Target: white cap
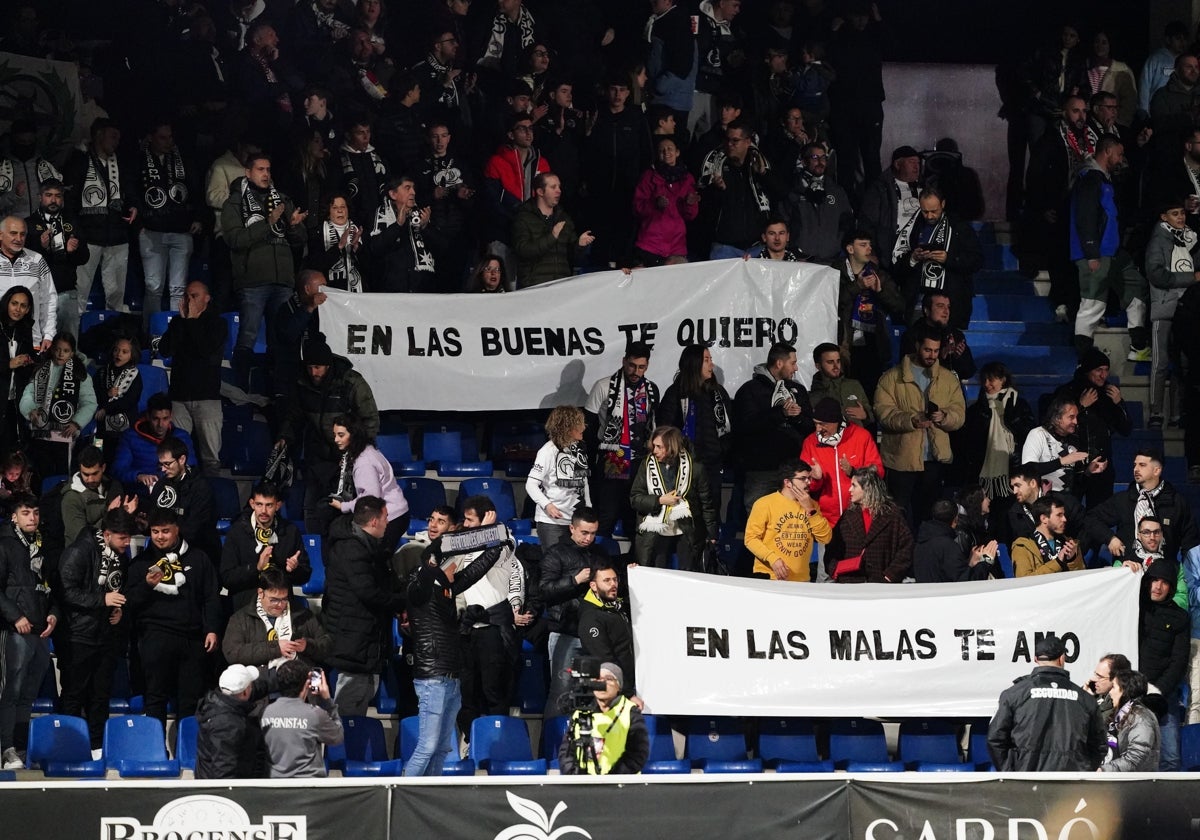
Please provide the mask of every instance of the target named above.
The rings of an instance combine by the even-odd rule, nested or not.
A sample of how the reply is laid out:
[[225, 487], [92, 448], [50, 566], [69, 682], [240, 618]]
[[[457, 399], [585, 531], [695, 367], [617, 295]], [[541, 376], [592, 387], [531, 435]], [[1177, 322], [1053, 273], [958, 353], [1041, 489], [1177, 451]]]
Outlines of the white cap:
[[239, 694], [252, 684], [259, 676], [259, 669], [255, 667], [237, 664], [229, 667], [222, 673], [219, 682], [220, 689], [226, 694], [233, 695]]

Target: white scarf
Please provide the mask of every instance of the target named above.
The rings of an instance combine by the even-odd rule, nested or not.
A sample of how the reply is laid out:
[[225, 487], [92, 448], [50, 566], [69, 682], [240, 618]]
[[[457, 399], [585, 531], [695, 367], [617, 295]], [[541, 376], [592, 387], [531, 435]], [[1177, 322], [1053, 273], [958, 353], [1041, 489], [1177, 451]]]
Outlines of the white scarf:
[[[41, 157], [34, 158], [38, 181], [38, 185], [27, 185], [27, 190], [33, 191], [40, 187], [41, 183], [51, 178], [61, 180], [61, 175], [53, 165]], [[16, 177], [12, 159], [5, 158], [0, 160], [0, 193], [5, 193], [14, 189]]]
[[[502, 13], [495, 16], [484, 56], [477, 61], [478, 65], [490, 69], [499, 69], [507, 28], [510, 24], [506, 16]], [[534, 19], [528, 9], [522, 4], [516, 24], [520, 32], [520, 46], [523, 50], [531, 45], [534, 40]]]
[[[645, 516], [638, 527], [639, 532], [653, 533], [665, 536], [678, 536], [683, 532], [678, 523], [682, 520], [692, 518], [689, 504], [686, 499], [690, 486], [692, 473], [690, 457], [686, 452], [680, 452], [675, 486], [672, 491], [680, 498], [680, 502], [673, 506], [660, 506], [658, 512]], [[646, 461], [648, 491], [656, 498], [663, 496], [667, 491], [658, 460], [651, 455]]]
[[362, 275], [358, 267], [356, 256], [350, 243], [353, 241], [357, 226], [351, 221], [343, 225], [337, 225], [331, 221], [325, 221], [322, 227], [325, 250], [329, 251], [338, 247], [342, 235], [350, 231], [346, 246], [341, 252], [341, 256], [330, 266], [329, 277], [330, 285], [344, 285], [349, 292], [356, 293], [364, 292]]
[[[293, 629], [290, 604], [283, 614], [273, 620], [266, 613], [260, 600], [256, 600], [256, 612], [266, 628], [268, 641], [291, 641]], [[288, 661], [296, 658], [296, 654], [294, 653], [282, 655], [270, 661], [268, 667], [274, 669]]]
[[81, 195], [81, 205], [80, 212], [84, 214], [94, 214], [107, 212], [110, 207], [118, 212], [122, 209], [120, 189], [119, 168], [116, 154], [110, 155], [105, 161], [101, 161], [94, 151], [89, 149], [87, 153], [88, 163]]
[[[406, 225], [414, 258], [413, 270], [427, 272], [435, 272], [434, 258], [424, 242], [421, 232], [421, 219], [419, 210], [414, 209], [409, 212], [409, 219]], [[388, 226], [397, 222], [397, 218], [392, 200], [386, 200], [377, 211], [371, 236], [379, 236]]]
[[775, 381], [771, 399], [771, 406], [773, 407], [781, 405], [794, 398], [792, 393], [787, 386], [787, 380], [779, 379]]
[[1004, 413], [1008, 406], [1016, 404], [1017, 396], [1016, 391], [1010, 388], [1003, 388], [994, 395], [985, 395], [990, 408], [989, 428], [984, 460], [980, 475], [980, 485], [986, 488], [991, 499], [1008, 496], [1010, 492], [1008, 485], [1008, 473], [1010, 460], [1015, 448], [1015, 438], [1012, 432], [1004, 423]]
[[161, 569], [163, 573], [163, 578], [154, 588], [154, 590], [167, 595], [177, 596], [182, 588], [187, 582], [181, 558], [189, 549], [188, 545], [185, 540], [181, 540], [179, 548], [175, 551], [166, 553], [163, 557], [151, 566]]
[[1196, 232], [1186, 225], [1182, 230], [1178, 230], [1164, 222], [1160, 222], [1161, 227], [1172, 235], [1172, 251], [1169, 262], [1170, 272], [1192, 273], [1194, 269], [1192, 250], [1196, 245], [1198, 237]]

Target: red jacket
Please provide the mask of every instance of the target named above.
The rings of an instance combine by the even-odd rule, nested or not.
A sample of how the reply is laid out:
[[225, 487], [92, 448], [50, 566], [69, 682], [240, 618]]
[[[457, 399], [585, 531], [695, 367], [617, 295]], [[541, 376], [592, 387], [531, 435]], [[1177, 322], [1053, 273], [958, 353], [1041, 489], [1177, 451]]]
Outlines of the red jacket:
[[[508, 197], [502, 200], [502, 204], [520, 204], [530, 196], [525, 196], [523, 171], [514, 148], [510, 146], [501, 146], [485, 164], [484, 178], [498, 180]], [[530, 153], [536, 156], [536, 173], [550, 172], [549, 164], [534, 148]]]
[[884, 468], [880, 454], [871, 433], [855, 423], [846, 423], [840, 443], [836, 446], [818, 444], [816, 433], [811, 434], [803, 441], [800, 458], [811, 466], [819, 466], [823, 474], [821, 479], [812, 481], [809, 488], [810, 492], [816, 495], [823, 516], [834, 526], [845, 510], [850, 507], [849, 490], [850, 478], [839, 466], [841, 458], [846, 458], [853, 469], [870, 466], [874, 466], [880, 476], [884, 476]]

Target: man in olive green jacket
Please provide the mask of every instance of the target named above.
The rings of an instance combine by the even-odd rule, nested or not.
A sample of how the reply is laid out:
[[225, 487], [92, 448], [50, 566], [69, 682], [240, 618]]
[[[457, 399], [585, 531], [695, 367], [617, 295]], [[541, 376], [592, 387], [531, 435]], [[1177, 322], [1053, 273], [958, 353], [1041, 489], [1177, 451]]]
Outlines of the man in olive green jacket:
[[523, 288], [571, 276], [577, 249], [585, 248], [595, 240], [590, 231], [577, 235], [572, 221], [560, 207], [562, 189], [559, 177], [550, 173], [540, 173], [533, 179], [533, 197], [518, 208], [514, 216], [512, 226], [512, 242], [518, 261], [518, 287]]

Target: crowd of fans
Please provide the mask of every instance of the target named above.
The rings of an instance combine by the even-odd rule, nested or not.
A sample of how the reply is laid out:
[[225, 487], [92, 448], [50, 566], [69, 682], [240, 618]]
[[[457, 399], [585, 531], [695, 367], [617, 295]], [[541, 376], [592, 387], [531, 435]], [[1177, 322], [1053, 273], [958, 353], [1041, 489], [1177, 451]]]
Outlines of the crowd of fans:
[[[1074, 26], [1001, 79], [1012, 144], [1009, 211], [1023, 268], [1048, 269], [1058, 318], [1073, 321], [1078, 372], [1056, 391], [1040, 424], [1000, 358], [977, 365], [968, 341], [983, 195], [950, 139], [928, 154], [906, 144], [880, 160], [888, 25], [874, 3], [774, 0], [752, 28], [739, 24], [742, 2], [444, 1], [401, 11], [377, 1], [187, 3], [151, 2], [121, 48], [142, 77], [147, 106], [127, 120], [108, 116], [101, 79], [81, 63], [89, 137], [66, 157], [50, 159], [31, 120], [14, 121], [0, 177], [0, 315], [8, 398], [0, 403], [1, 488], [12, 514], [0, 544], [0, 616], [6, 626], [0, 740], [4, 767], [20, 766], [32, 703], [55, 652], [65, 713], [85, 716], [99, 751], [116, 664], [128, 657], [149, 716], [200, 715], [204, 774], [321, 774], [313, 745], [339, 739], [340, 717], [366, 714], [385, 669], [395, 669], [405, 708], [422, 720], [413, 774], [438, 773], [479, 715], [508, 713], [520, 642], [545, 651], [550, 667], [549, 715], [562, 711], [563, 672], [579, 652], [602, 660], [594, 726], [636, 728], [641, 720], [623, 567], [629, 562], [788, 581], [935, 582], [999, 578], [1002, 545], [1018, 575], [1075, 571], [1104, 553], [1144, 575], [1141, 675], [1162, 694], [1162, 767], [1178, 768], [1179, 688], [1200, 692], [1200, 662], [1192, 663], [1189, 592], [1200, 592], [1199, 536], [1186, 499], [1163, 476], [1163, 454], [1144, 449], [1131, 464], [1113, 464], [1112, 437], [1132, 431], [1125, 401], [1093, 336], [1113, 295], [1128, 316], [1132, 360], [1152, 361], [1149, 427], [1184, 424], [1191, 480], [1200, 480], [1196, 329], [1171, 330], [1200, 308], [1193, 257], [1200, 219], [1200, 130], [1194, 130], [1200, 61], [1175, 23], [1137, 80], [1097, 32], [1087, 53]], [[485, 496], [436, 509], [417, 533], [391, 465], [374, 445], [381, 418], [368, 382], [320, 334], [321, 286], [359, 292], [503, 293], [604, 266], [628, 269], [729, 257], [826, 263], [839, 271], [837, 340], [813, 348], [814, 379], [799, 383], [796, 347], [774, 344], [746, 383], [719, 383], [709, 349], [697, 344], [651, 369], [651, 346], [630, 343], [618, 370], [594, 384], [584, 406], [555, 407], [525, 484], [538, 539], [516, 544]], [[242, 390], [250, 390], [264, 320], [273, 455], [245, 510], [220, 540], [210, 478], [221, 471], [222, 375], [229, 309], [241, 313], [231, 361]], [[139, 409], [147, 325], [161, 310], [175, 312], [154, 350], [170, 363], [170, 386]], [[0, 50], [79, 60], [71, 43], [47, 37], [27, 8]], [[290, 596], [313, 573], [301, 534], [325, 537], [326, 589], [318, 617]], [[127, 278], [145, 279], [138, 309], [79, 335], [97, 274], [107, 310], [128, 310]], [[563, 765], [601, 773], [628, 762], [567, 751]], [[295, 463], [306, 479], [303, 511], [281, 511]], [[620, 531], [633, 546], [616, 561], [594, 541]], [[392, 657], [391, 618], [399, 616], [406, 657]], [[732, 476], [738, 504], [721, 511], [723, 477]], [[977, 375], [980, 397], [967, 406], [963, 381]], [[740, 534], [744, 548], [717, 550], [724, 537]], [[908, 327], [894, 358], [891, 328]], [[130, 558], [132, 536], [150, 541]]]

